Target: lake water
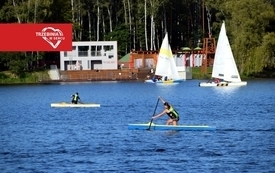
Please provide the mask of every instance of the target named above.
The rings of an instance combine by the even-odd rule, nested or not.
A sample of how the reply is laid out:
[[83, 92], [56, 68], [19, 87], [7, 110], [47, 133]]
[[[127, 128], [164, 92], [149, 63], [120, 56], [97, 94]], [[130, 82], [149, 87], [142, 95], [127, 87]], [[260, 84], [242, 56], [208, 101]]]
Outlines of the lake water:
[[[67, 83], [48, 85], [0, 86], [0, 94], [2, 98], [0, 112], [0, 173], [49, 173], [126, 172], [195, 172], [212, 172], [216, 173], [233, 172], [275, 172], [275, 79], [259, 79], [248, 81], [248, 86], [232, 88], [204, 88], [198, 87], [199, 80], [189, 80], [177, 85], [164, 85], [147, 84], [139, 82], [102, 82], [80, 83]], [[148, 123], [152, 117], [159, 95], [172, 104], [181, 115], [180, 124], [206, 124], [216, 126], [217, 131], [133, 131], [127, 129], [129, 123]], [[101, 103], [101, 108], [51, 108], [49, 103], [70, 101], [70, 95], [79, 92], [81, 99], [84, 103], [92, 102]], [[167, 119], [166, 115], [153, 121], [157, 124], [164, 124]], [[158, 104], [157, 113], [162, 111], [164, 105]]]

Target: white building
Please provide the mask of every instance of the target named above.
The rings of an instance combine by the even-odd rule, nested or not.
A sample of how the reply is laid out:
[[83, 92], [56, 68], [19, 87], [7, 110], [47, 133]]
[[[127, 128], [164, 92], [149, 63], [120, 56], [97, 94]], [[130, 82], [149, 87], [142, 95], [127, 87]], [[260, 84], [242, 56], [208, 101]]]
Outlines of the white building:
[[117, 46], [117, 41], [89, 41], [85, 42], [72, 42], [72, 51], [61, 51], [60, 54], [60, 70], [80, 70], [113, 69], [117, 69], [118, 67]]

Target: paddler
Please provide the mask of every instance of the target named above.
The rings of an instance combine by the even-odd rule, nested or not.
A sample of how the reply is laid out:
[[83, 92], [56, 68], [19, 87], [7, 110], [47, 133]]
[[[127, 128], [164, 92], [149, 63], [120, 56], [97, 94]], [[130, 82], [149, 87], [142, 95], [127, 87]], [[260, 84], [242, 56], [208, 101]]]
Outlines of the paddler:
[[154, 119], [160, 117], [166, 113], [169, 117], [169, 118], [166, 123], [166, 125], [170, 125], [171, 124], [176, 126], [177, 125], [178, 125], [179, 118], [179, 114], [177, 112], [169, 103], [164, 101], [160, 96], [159, 99], [163, 102], [164, 106], [164, 108], [163, 112], [159, 113], [159, 114], [152, 117], [152, 119]]
[[81, 101], [81, 100], [77, 91], [74, 95], [71, 95], [72, 100], [71, 101], [72, 104], [77, 104], [79, 100], [80, 103]]

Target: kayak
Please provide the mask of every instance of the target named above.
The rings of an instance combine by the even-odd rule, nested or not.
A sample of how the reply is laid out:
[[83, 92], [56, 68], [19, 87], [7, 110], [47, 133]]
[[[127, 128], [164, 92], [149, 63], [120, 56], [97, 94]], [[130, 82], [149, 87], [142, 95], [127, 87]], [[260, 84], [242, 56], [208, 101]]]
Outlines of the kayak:
[[159, 125], [152, 123], [151, 126], [150, 126], [150, 122], [146, 124], [128, 124], [128, 129], [131, 130], [149, 130], [149, 125], [150, 127], [150, 130], [167, 130], [184, 131], [215, 131], [216, 129], [216, 127], [215, 126], [201, 125], [179, 125], [175, 126], [171, 125]]
[[100, 104], [94, 103], [81, 103], [75, 104], [63, 102], [59, 103], [51, 103], [51, 107], [100, 107]]

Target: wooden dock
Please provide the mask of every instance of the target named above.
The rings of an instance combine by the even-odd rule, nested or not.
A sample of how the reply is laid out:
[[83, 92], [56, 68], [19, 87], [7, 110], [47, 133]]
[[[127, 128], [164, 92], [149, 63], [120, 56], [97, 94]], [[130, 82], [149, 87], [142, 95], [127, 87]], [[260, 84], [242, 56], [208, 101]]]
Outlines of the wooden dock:
[[68, 82], [79, 81], [77, 82], [84, 81], [126, 81], [143, 80], [146, 78], [149, 73], [150, 69], [120, 69], [116, 70], [76, 70], [64, 71], [60, 71], [60, 80], [57, 81]]

